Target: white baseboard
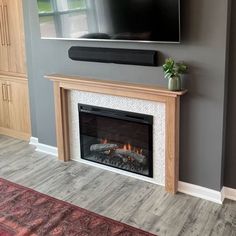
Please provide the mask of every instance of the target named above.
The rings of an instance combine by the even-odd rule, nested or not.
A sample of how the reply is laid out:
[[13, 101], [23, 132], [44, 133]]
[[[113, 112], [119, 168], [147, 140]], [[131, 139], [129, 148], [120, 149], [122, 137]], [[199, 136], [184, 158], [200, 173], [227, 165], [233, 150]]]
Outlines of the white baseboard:
[[222, 192], [203, 187], [196, 185], [191, 184], [179, 181], [178, 191], [189, 195], [207, 200], [220, 204], [222, 204], [224, 199], [222, 196]]
[[36, 146], [36, 151], [42, 152], [50, 155], [57, 156], [58, 156], [58, 151], [57, 147], [51, 146], [45, 144], [39, 143], [38, 138], [34, 137], [32, 137], [30, 138], [30, 142], [29, 144]]
[[223, 187], [223, 190], [222, 190], [224, 198], [225, 198], [236, 201], [236, 189], [229, 188], [227, 187]]
[[32, 145], [37, 146], [38, 142], [38, 138], [34, 137], [31, 137], [30, 140], [29, 144]]

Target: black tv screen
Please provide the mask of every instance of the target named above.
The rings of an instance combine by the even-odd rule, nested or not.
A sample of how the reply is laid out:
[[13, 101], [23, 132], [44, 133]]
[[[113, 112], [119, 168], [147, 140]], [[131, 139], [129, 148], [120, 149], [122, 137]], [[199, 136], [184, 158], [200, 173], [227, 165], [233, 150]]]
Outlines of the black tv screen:
[[169, 42], [180, 42], [180, 0], [60, 0], [56, 1], [46, 0], [37, 0], [38, 4], [41, 33], [41, 36], [45, 38], [59, 38], [78, 39], [101, 40], [117, 40], [140, 41]]

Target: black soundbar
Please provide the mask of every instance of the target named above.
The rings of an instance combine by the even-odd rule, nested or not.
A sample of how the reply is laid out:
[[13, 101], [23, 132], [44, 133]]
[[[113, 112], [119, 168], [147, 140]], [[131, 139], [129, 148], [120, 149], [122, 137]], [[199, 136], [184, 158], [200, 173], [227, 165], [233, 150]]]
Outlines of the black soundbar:
[[108, 63], [127, 64], [132, 65], [153, 66], [157, 66], [157, 51], [149, 50], [124, 49], [105, 48], [91, 47], [84, 47], [74, 46], [70, 48], [68, 52], [69, 56], [72, 60], [81, 61], [99, 62]]

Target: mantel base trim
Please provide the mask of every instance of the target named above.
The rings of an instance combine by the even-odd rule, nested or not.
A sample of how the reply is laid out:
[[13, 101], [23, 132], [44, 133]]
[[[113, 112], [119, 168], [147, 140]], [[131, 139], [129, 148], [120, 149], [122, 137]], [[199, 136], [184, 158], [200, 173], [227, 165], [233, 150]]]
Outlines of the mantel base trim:
[[223, 187], [223, 190], [222, 190], [224, 198], [225, 198], [236, 201], [236, 189], [228, 188], [230, 187]]

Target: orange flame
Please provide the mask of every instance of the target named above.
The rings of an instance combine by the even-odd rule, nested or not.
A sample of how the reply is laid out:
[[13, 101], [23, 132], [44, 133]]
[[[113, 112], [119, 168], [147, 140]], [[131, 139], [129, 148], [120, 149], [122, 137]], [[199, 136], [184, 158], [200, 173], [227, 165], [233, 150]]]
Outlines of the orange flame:
[[128, 151], [132, 151], [138, 154], [142, 154], [143, 152], [144, 151], [140, 148], [134, 147], [129, 143], [128, 144], [124, 144], [123, 147], [123, 149]]
[[[129, 143], [125, 144], [124, 144], [122, 148], [123, 150], [135, 152], [136, 153], [142, 155], [143, 151], [143, 149], [135, 147], [134, 147]], [[104, 139], [100, 139], [100, 142], [101, 144], [105, 144], [109, 143], [108, 139], [106, 138]]]

